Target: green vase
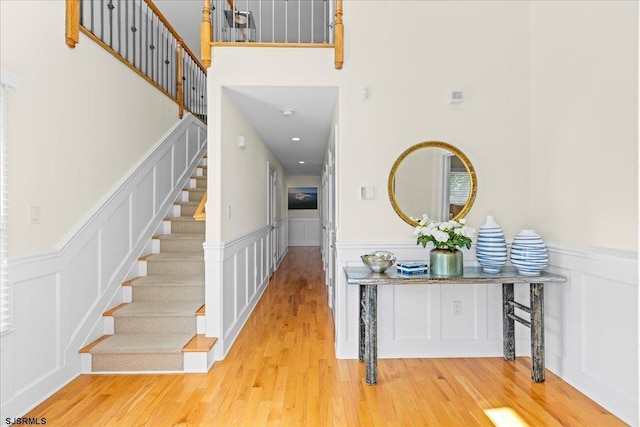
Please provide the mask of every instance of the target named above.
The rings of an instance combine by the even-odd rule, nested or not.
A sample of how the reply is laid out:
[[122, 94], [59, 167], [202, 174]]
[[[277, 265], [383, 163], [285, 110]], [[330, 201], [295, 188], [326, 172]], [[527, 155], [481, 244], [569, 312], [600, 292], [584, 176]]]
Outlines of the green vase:
[[463, 275], [463, 253], [457, 249], [453, 251], [446, 249], [432, 249], [430, 253], [430, 274], [437, 276], [454, 277]]

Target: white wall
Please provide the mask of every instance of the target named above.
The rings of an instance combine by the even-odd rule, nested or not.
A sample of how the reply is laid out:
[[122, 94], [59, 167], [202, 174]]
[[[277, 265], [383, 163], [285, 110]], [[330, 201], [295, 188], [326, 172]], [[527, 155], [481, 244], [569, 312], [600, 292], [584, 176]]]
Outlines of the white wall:
[[141, 274], [138, 270], [138, 257], [152, 252], [151, 236], [161, 233], [163, 218], [172, 215], [173, 203], [192, 175], [194, 169], [206, 150], [206, 129], [201, 121], [188, 114], [159, 140], [153, 147], [94, 208], [90, 216], [60, 249], [41, 253], [10, 257], [8, 261], [9, 279], [13, 292], [14, 329], [0, 337], [1, 396], [0, 419], [14, 418], [22, 415], [81, 373], [80, 348], [106, 333], [102, 313], [126, 301], [121, 282]]
[[530, 76], [530, 167], [531, 181], [530, 204], [532, 213], [531, 224], [550, 241], [624, 249], [637, 251], [638, 187], [638, 2], [614, 1], [584, 2], [532, 2], [530, 22], [531, 69]]
[[[353, 325], [357, 325], [358, 290], [347, 287], [340, 269], [371, 249], [391, 249], [408, 258], [427, 258], [427, 251], [416, 246], [409, 227], [394, 212], [386, 194], [387, 177], [395, 158], [414, 143], [430, 140], [447, 141], [462, 150], [471, 160], [478, 177], [477, 199], [467, 218], [470, 225], [478, 228], [489, 214], [495, 215], [509, 242], [520, 229], [531, 226], [541, 232], [552, 252], [550, 270], [569, 276], [567, 284], [548, 292], [549, 367], [630, 424], [637, 424], [637, 332], [631, 327], [605, 333], [598, 327], [601, 317], [632, 325], [637, 315], [637, 117], [637, 2], [447, 2], [405, 1], [402, 6], [411, 11], [397, 32], [402, 42], [379, 30], [379, 22], [387, 22], [395, 9], [393, 2], [345, 1], [345, 62], [342, 71], [333, 70], [333, 51], [321, 49], [240, 49], [218, 48], [213, 49], [214, 83], [233, 85], [322, 85], [339, 86], [338, 203], [338, 251], [335, 299], [336, 350], [338, 357], [356, 357]], [[438, 291], [394, 289], [378, 325], [388, 334], [380, 348], [387, 357], [449, 355], [501, 355], [496, 295], [486, 288], [470, 287], [443, 288]], [[463, 321], [443, 316], [454, 297], [472, 310]], [[558, 182], [566, 178], [573, 184], [568, 207], [560, 197]], [[612, 341], [629, 342], [625, 359], [607, 351]], [[447, 103], [448, 90], [463, 90], [466, 102], [455, 106]], [[358, 196], [362, 185], [376, 186], [376, 199], [362, 202]], [[623, 200], [623, 214], [610, 215], [612, 198]], [[613, 220], [618, 233], [600, 232], [597, 228]], [[617, 177], [627, 177], [633, 184], [610, 189]], [[600, 194], [584, 205], [592, 183]], [[592, 304], [606, 288], [610, 291], [600, 306]], [[576, 25], [577, 35], [565, 41], [560, 33], [570, 33]], [[369, 99], [360, 99], [360, 88], [369, 87]], [[607, 36], [587, 35], [590, 25]], [[552, 68], [561, 55], [568, 55], [559, 62], [567, 71]], [[615, 93], [622, 93], [620, 106], [612, 105]], [[625, 312], [618, 311], [618, 299], [627, 303]], [[604, 197], [608, 204], [590, 209]], [[579, 330], [583, 335], [577, 341], [571, 334]], [[403, 328], [407, 323], [417, 325], [411, 331]], [[613, 286], [608, 271], [616, 272]], [[550, 23], [551, 34], [542, 34]], [[623, 264], [624, 276], [616, 275]], [[471, 252], [466, 262], [475, 262]], [[612, 142], [604, 133], [616, 136]]]
[[[212, 131], [209, 135], [210, 146], [213, 161], [210, 166], [209, 185], [212, 190], [208, 190], [207, 212], [215, 212], [211, 219], [207, 217], [207, 241], [225, 241], [234, 239], [255, 231], [267, 225], [267, 161], [276, 168], [277, 188], [277, 199], [276, 220], [286, 217], [286, 175], [278, 160], [272, 154], [254, 129], [222, 87], [214, 85], [209, 95], [213, 106], [209, 111], [209, 124]], [[238, 134], [245, 137], [246, 149], [242, 150], [237, 147]]]
[[[60, 245], [86, 216], [89, 211], [177, 120], [177, 104], [149, 84], [103, 49], [82, 34], [78, 46], [72, 50], [65, 45], [65, 1], [1, 1], [0, 6], [0, 60], [2, 68], [21, 77], [21, 90], [9, 94], [8, 137], [11, 142], [9, 172], [10, 199], [9, 214], [9, 249], [13, 256], [49, 250]], [[30, 205], [41, 207], [41, 224], [29, 225], [28, 214]]]
[[321, 220], [320, 216], [322, 203], [324, 203], [321, 197], [322, 180], [320, 176], [290, 176], [287, 180], [287, 188], [302, 187], [316, 187], [318, 191], [318, 209], [300, 210], [288, 210], [288, 242], [289, 246], [320, 246], [321, 240]]

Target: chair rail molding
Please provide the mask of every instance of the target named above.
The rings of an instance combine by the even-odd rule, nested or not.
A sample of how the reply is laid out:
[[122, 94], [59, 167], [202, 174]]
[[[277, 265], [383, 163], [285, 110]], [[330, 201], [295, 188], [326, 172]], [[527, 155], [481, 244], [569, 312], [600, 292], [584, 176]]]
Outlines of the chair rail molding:
[[191, 114], [179, 121], [154, 146], [94, 207], [62, 241], [51, 251], [9, 258], [9, 279], [13, 285], [16, 326], [9, 341], [2, 343], [2, 385], [0, 419], [20, 417], [81, 373], [81, 361], [78, 351], [83, 345], [101, 336], [105, 328], [102, 315], [103, 311], [125, 301], [120, 283], [137, 275], [137, 258], [152, 249], [151, 237], [161, 229], [164, 217], [173, 209], [173, 202], [185, 186], [206, 150], [206, 126]]
[[[205, 242], [203, 246], [205, 253], [205, 275], [206, 335], [219, 337], [215, 348], [215, 361], [224, 359], [262, 295], [268, 284], [270, 255], [268, 241], [269, 225], [255, 231], [226, 242]], [[286, 235], [287, 218], [277, 221], [276, 226], [278, 235]], [[288, 250], [286, 245], [279, 245], [275, 269]]]
[[[598, 403], [631, 425], [638, 425], [638, 269], [637, 252], [547, 242], [549, 261], [547, 271], [567, 277], [567, 283], [545, 285], [545, 317], [546, 367]], [[417, 357], [502, 357], [501, 287], [492, 285], [457, 286], [453, 285], [380, 287], [378, 291], [378, 358]], [[347, 359], [358, 358], [358, 314], [359, 294], [357, 285], [347, 285], [343, 266], [363, 266], [359, 256], [381, 248], [394, 252], [399, 260], [427, 260], [428, 250], [411, 242], [336, 242], [337, 255], [336, 288], [334, 315], [337, 357]], [[531, 343], [528, 329], [516, 324], [516, 355], [527, 355]], [[529, 302], [527, 286], [515, 285], [516, 301]], [[478, 265], [473, 248], [463, 251], [466, 265]], [[454, 315], [453, 301], [462, 303], [462, 315]]]

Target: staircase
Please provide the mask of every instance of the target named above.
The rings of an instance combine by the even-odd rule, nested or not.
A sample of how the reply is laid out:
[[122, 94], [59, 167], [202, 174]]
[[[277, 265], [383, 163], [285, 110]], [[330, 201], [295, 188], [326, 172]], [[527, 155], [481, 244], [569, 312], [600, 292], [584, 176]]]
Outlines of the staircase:
[[173, 216], [165, 219], [163, 226], [165, 234], [152, 237], [152, 253], [140, 258], [138, 262], [139, 276], [127, 281], [122, 284], [126, 300], [131, 302], [121, 304], [104, 313], [105, 335], [80, 350], [82, 361], [83, 372], [120, 372], [159, 371], [206, 372], [213, 361], [213, 349], [216, 339], [204, 337], [204, 264], [203, 243], [205, 239], [205, 221], [195, 221], [193, 216], [206, 190], [207, 176], [206, 157], [173, 207]]

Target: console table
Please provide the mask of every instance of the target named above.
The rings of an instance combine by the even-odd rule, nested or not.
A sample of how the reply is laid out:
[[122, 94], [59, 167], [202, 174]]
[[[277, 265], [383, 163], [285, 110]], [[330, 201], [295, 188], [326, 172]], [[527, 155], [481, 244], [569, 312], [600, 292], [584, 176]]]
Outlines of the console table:
[[[465, 268], [463, 276], [453, 277], [440, 277], [429, 274], [419, 275], [403, 275], [397, 273], [394, 266], [384, 273], [375, 273], [364, 267], [344, 267], [348, 284], [360, 286], [360, 298], [359, 311], [360, 325], [359, 360], [365, 362], [366, 384], [375, 385], [377, 381], [377, 286], [412, 285], [475, 284], [502, 284], [503, 306], [503, 355], [506, 360], [515, 360], [515, 347], [514, 320], [530, 328], [531, 334], [531, 350], [532, 368], [531, 377], [534, 382], [545, 382], [544, 342], [544, 284], [552, 282], [565, 282], [566, 278], [559, 275], [543, 272], [538, 276], [527, 276], [519, 275], [514, 267], [504, 267], [499, 275], [483, 273], [480, 267]], [[515, 283], [528, 283], [530, 290], [530, 306], [514, 301], [514, 287]], [[519, 317], [514, 312], [515, 307], [530, 314], [530, 320]]]

